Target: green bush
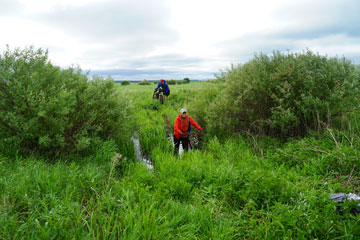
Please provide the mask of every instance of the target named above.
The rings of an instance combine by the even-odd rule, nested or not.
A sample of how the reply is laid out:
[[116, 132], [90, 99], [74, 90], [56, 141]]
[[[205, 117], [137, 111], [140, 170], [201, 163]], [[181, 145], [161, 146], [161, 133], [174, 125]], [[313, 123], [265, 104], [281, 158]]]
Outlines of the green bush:
[[176, 81], [174, 80], [167, 80], [168, 85], [176, 85]]
[[[220, 93], [223, 85], [219, 84], [215, 85], [208, 85], [206, 88], [199, 91], [198, 94], [193, 94], [193, 95], [187, 102], [186, 107], [189, 112], [189, 113], [193, 119], [196, 119], [196, 121], [201, 127], [205, 128], [205, 132], [208, 133], [207, 129], [208, 121], [207, 117], [208, 115], [209, 105], [212, 104], [217, 97]], [[217, 132], [219, 133], [216, 133], [217, 136], [221, 135], [221, 133]]]
[[143, 81], [139, 82], [139, 85], [151, 85], [151, 83], [145, 79]]
[[190, 83], [190, 79], [189, 78], [185, 78], [183, 79], [184, 83]]
[[229, 134], [246, 131], [258, 134], [264, 134], [286, 138], [290, 136], [302, 136], [311, 130], [320, 131], [325, 127], [338, 127], [342, 119], [359, 106], [359, 83], [360, 78], [359, 69], [349, 61], [343, 58], [329, 58], [308, 51], [294, 54], [290, 53], [284, 54], [275, 51], [272, 56], [261, 54], [244, 65], [235, 65], [218, 77], [218, 81], [226, 83], [223, 91], [208, 109], [207, 120], [209, 127], [215, 132], [222, 132]]
[[130, 82], [125, 80], [126, 81], [121, 81], [121, 85], [125, 86], [130, 84]]
[[176, 83], [177, 85], [181, 85], [186, 83], [186, 82], [181, 80], [177, 80]]
[[1, 145], [6, 151], [11, 147], [17, 150], [28, 152], [40, 151], [46, 153], [54, 153], [58, 151], [71, 152], [85, 151], [93, 144], [112, 137], [119, 143], [126, 134], [126, 130], [129, 120], [129, 112], [130, 108], [127, 99], [119, 96], [112, 79], [105, 80], [96, 76], [91, 80], [78, 68], [71, 68], [64, 70], [52, 65], [48, 58], [48, 53], [41, 49], [35, 50], [31, 47], [23, 50], [17, 49], [13, 51], [7, 50], [0, 57], [0, 127]]

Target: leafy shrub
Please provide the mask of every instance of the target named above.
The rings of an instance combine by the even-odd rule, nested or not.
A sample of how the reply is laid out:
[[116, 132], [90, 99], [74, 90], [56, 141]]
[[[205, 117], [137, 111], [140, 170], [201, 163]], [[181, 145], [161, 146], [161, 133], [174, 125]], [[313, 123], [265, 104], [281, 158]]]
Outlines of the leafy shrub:
[[184, 83], [190, 83], [190, 79], [189, 78], [185, 78], [183, 79]]
[[227, 134], [245, 131], [260, 134], [265, 134], [286, 138], [290, 136], [300, 136], [305, 134], [310, 130], [321, 131], [325, 127], [337, 127], [343, 118], [359, 106], [359, 83], [360, 78], [359, 69], [349, 61], [343, 58], [329, 58], [315, 54], [310, 51], [293, 54], [283, 54], [275, 51], [272, 56], [260, 54], [244, 65], [235, 65], [218, 77], [219, 81], [225, 81], [224, 89], [217, 99], [212, 103], [208, 110], [207, 119], [208, 124], [214, 132], [223, 132]]
[[175, 84], [180, 85], [185, 84], [187, 82], [180, 80], [179, 80], [175, 82], [177, 83]]
[[130, 84], [130, 82], [125, 80], [126, 81], [121, 81], [121, 85], [125, 86]]
[[[220, 93], [221, 89], [223, 85], [219, 84], [215, 85], [208, 85], [205, 90], [200, 91], [199, 94], [193, 94], [192, 98], [188, 100], [186, 107], [188, 109], [189, 113], [193, 119], [196, 119], [196, 121], [201, 127], [205, 128], [205, 132], [209, 133], [211, 133], [207, 131], [208, 120], [207, 117], [208, 115], [209, 105], [212, 104]], [[219, 132], [216, 134], [218, 136], [222, 134]]]
[[23, 50], [17, 49], [13, 51], [6, 50], [0, 58], [0, 134], [2, 141], [1, 146], [9, 148], [10, 146], [25, 152], [39, 151], [49, 153], [54, 153], [60, 150], [67, 152], [73, 152], [84, 151], [89, 148], [91, 144], [98, 143], [111, 137], [119, 143], [125, 135], [130, 110], [128, 102], [125, 98], [118, 95], [112, 78], [105, 80], [96, 76], [90, 81], [79, 68], [71, 68], [64, 70], [52, 65], [48, 58], [48, 53], [41, 49], [35, 50], [31, 47]]
[[151, 83], [145, 79], [143, 81], [139, 82], [139, 85], [151, 85]]
[[174, 80], [167, 80], [168, 85], [176, 85], [176, 81]]

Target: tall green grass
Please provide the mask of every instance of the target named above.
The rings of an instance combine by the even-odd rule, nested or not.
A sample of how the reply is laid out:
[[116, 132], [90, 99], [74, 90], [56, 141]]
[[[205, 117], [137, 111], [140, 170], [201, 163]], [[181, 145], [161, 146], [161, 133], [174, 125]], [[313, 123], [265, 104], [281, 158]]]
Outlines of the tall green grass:
[[113, 172], [114, 158], [103, 159], [102, 163], [88, 159], [82, 165], [77, 162], [50, 164], [33, 159], [18, 159], [11, 163], [3, 158], [1, 163], [7, 168], [2, 168], [1, 189], [1, 238], [17, 238], [24, 237], [46, 239], [53, 237], [58, 238], [82, 238], [157, 239], [177, 238], [181, 239], [198, 238], [209, 239], [272, 238], [312, 238], [327, 239], [356, 237], [359, 233], [357, 218], [349, 213], [350, 205], [346, 205], [343, 216], [339, 215], [334, 205], [328, 197], [328, 192], [345, 189], [335, 183], [328, 183], [316, 178], [301, 175], [301, 171], [278, 165], [272, 161], [255, 156], [244, 139], [236, 138], [221, 144], [215, 139], [209, 143], [207, 151], [203, 152], [196, 151], [185, 153], [181, 159], [169, 153], [164, 153], [161, 148], [155, 148], [155, 169], [151, 173], [140, 163], [129, 164], [121, 178]]
[[[131, 84], [127, 86], [118, 85], [118, 90], [131, 99], [134, 104], [133, 128], [137, 131], [144, 151], [154, 161], [154, 168], [151, 172], [142, 164], [126, 156], [132, 149], [131, 145], [117, 146], [112, 140], [92, 147], [87, 157], [76, 156], [53, 162], [33, 156], [25, 158], [16, 154], [12, 157], [0, 155], [0, 239], [210, 239], [356, 239], [360, 236], [359, 217], [350, 213], [353, 203], [349, 202], [342, 205], [343, 211], [341, 216], [336, 208], [336, 204], [329, 199], [329, 194], [336, 192], [354, 192], [359, 188], [356, 183], [358, 158], [358, 141], [355, 135], [346, 134], [349, 139], [354, 136], [352, 145], [340, 131], [320, 137], [316, 135], [302, 139], [290, 139], [284, 143], [272, 138], [261, 139], [250, 136], [237, 136], [220, 140], [210, 135], [202, 151], [194, 150], [179, 156], [173, 155], [170, 141], [167, 137], [180, 108], [186, 106], [191, 117], [197, 106], [190, 101], [211, 87], [213, 83], [191, 83], [186, 85], [172, 86], [169, 101], [162, 106], [152, 99], [153, 86]], [[201, 119], [201, 115], [194, 114], [194, 121]], [[308, 145], [319, 151], [307, 151]]]

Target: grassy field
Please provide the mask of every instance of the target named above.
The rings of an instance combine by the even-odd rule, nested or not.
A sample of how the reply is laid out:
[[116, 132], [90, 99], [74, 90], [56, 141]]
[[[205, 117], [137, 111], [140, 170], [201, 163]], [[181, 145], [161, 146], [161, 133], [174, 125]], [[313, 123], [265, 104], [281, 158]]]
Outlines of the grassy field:
[[[337, 192], [357, 192], [359, 184], [358, 176], [359, 159], [356, 144], [348, 144], [346, 139], [333, 133], [319, 137], [311, 136], [301, 139], [291, 139], [284, 143], [272, 138], [259, 139], [255, 137], [235, 136], [219, 139], [214, 136], [206, 135], [203, 149], [184, 153], [181, 157], [173, 155], [172, 144], [169, 140], [175, 118], [182, 107], [187, 107], [190, 116], [196, 121], [200, 113], [192, 101], [199, 95], [206, 93], [221, 83], [195, 82], [188, 84], [171, 86], [170, 100], [163, 105], [151, 98], [155, 85], [142, 86], [135, 84], [124, 86], [118, 85], [118, 90], [126, 95], [134, 106], [133, 130], [138, 134], [143, 152], [154, 162], [154, 170], [150, 171], [130, 154], [125, 154], [111, 141], [106, 142], [94, 149], [94, 154], [84, 157], [79, 156], [51, 162], [38, 156], [16, 157], [11, 158], [0, 155], [0, 239], [358, 239], [360, 235], [360, 216], [349, 213], [354, 203], [344, 203], [342, 215], [336, 209], [336, 204], [329, 199], [329, 194]], [[133, 150], [129, 144], [128, 151]]]

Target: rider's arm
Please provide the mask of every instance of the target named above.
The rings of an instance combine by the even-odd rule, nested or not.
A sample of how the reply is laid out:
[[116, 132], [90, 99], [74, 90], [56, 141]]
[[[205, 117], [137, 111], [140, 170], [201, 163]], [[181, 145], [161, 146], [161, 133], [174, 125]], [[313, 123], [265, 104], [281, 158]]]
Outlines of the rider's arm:
[[161, 83], [159, 83], [156, 89], [159, 89], [161, 85]]
[[190, 124], [192, 125], [199, 130], [203, 130], [204, 129], [200, 127], [192, 118], [188, 116], [189, 120], [190, 120]]
[[180, 128], [180, 124], [181, 124], [178, 119], [176, 119], [174, 125], [174, 131], [179, 135], [181, 135], [182, 132]]

